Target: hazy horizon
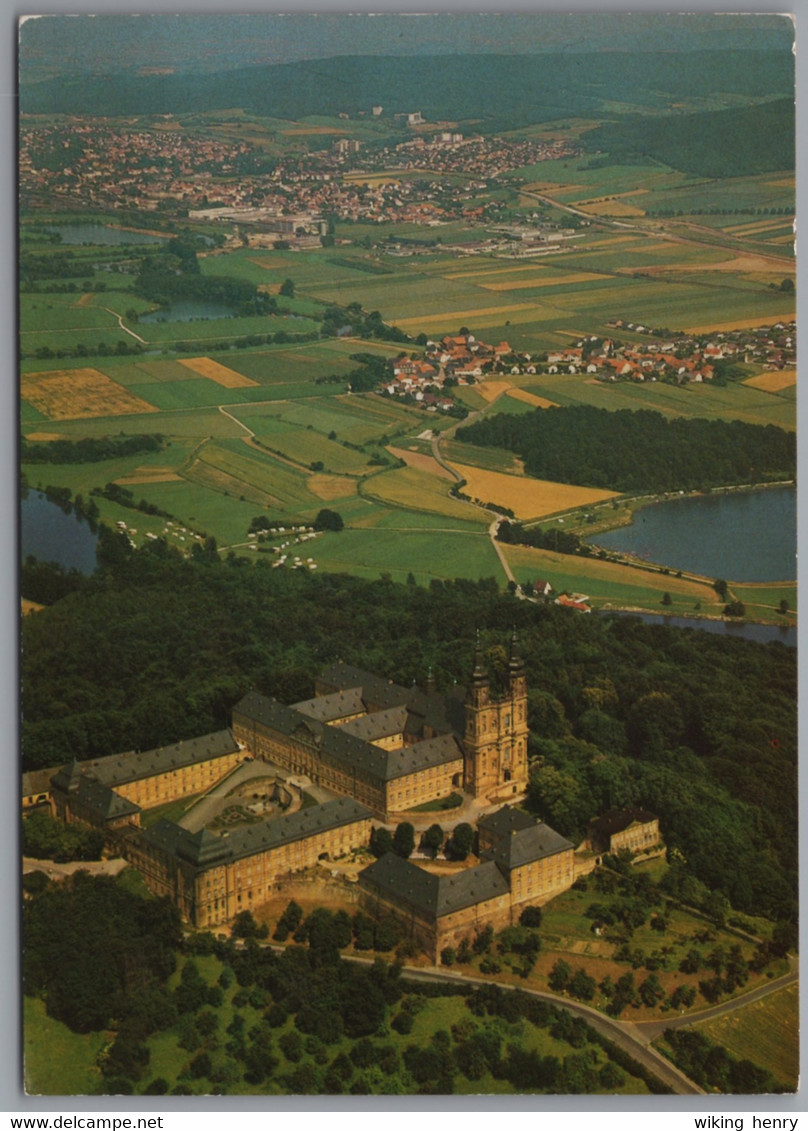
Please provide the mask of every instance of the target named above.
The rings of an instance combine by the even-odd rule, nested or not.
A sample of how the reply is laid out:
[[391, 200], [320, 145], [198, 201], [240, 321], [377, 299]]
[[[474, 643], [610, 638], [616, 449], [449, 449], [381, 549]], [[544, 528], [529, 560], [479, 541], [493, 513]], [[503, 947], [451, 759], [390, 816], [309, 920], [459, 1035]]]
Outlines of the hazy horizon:
[[179, 73], [210, 73], [246, 66], [276, 64], [346, 55], [540, 54], [603, 51], [668, 51], [791, 49], [794, 28], [789, 17], [765, 14], [687, 14], [640, 12], [578, 12], [562, 13], [430, 13], [421, 15], [394, 13], [236, 13], [142, 13], [138, 15], [50, 15], [24, 18], [19, 27], [20, 81], [30, 82], [69, 74], [173, 70]]

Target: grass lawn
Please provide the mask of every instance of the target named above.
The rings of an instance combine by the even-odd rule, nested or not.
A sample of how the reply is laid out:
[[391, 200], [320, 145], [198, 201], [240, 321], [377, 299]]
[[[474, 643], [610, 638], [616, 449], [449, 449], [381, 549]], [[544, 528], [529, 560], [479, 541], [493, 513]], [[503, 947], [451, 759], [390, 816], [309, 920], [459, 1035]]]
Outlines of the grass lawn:
[[164, 819], [176, 823], [195, 803], [200, 795], [191, 795], [141, 812], [141, 827], [148, 828]]
[[492, 576], [504, 583], [501, 567], [486, 535], [450, 531], [384, 529], [378, 528], [367, 530], [344, 530], [338, 534], [312, 543], [315, 548], [312, 553], [321, 569], [378, 579], [381, 573], [389, 573], [395, 581], [404, 582], [411, 571], [419, 584], [427, 584], [432, 578], [445, 579], [463, 577], [475, 580]]
[[65, 1095], [97, 1095], [102, 1085], [101, 1073], [96, 1066], [96, 1059], [109, 1038], [103, 1033], [75, 1034], [64, 1024], [47, 1016], [44, 1001], [24, 996], [23, 1003], [25, 1092], [30, 1095], [56, 1096]]

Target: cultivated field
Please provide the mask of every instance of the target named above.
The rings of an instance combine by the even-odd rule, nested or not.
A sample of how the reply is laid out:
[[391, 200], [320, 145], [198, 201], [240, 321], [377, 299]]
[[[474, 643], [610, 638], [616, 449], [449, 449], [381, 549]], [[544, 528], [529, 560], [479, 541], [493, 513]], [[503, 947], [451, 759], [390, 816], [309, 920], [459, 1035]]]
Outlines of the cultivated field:
[[777, 1081], [793, 1088], [797, 1087], [799, 1075], [799, 1006], [798, 987], [794, 985], [775, 992], [764, 999], [744, 1006], [722, 1017], [694, 1026], [696, 1030], [723, 1046], [738, 1059], [748, 1059], [760, 1066], [769, 1070]]
[[770, 371], [747, 379], [742, 384], [768, 392], [779, 392], [796, 384], [797, 378], [797, 370]]
[[561, 511], [600, 502], [616, 496], [614, 492], [604, 491], [535, 479], [525, 476], [508, 475], [467, 464], [452, 463], [453, 468], [466, 480], [464, 493], [485, 503], [490, 502], [500, 504], [512, 510], [518, 519], [535, 519]]
[[470, 504], [449, 495], [447, 482], [415, 467], [407, 467], [383, 473], [366, 480], [362, 488], [362, 495], [387, 505], [414, 511], [427, 511], [434, 514], [485, 524], [485, 516]]
[[196, 373], [213, 381], [224, 388], [236, 388], [252, 386], [257, 386], [257, 382], [207, 357], [199, 357], [197, 358], [179, 359], [179, 363]]
[[114, 416], [155, 411], [152, 405], [122, 387], [95, 368], [78, 368], [69, 370], [57, 370], [36, 374], [24, 374], [21, 379], [21, 397], [46, 418], [55, 420]]

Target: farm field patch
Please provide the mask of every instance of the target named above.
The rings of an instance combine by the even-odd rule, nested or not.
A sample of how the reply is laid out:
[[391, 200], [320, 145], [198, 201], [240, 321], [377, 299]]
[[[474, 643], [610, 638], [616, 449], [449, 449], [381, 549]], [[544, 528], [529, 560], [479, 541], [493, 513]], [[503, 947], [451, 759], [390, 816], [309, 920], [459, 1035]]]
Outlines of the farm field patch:
[[797, 380], [797, 370], [770, 371], [744, 380], [743, 385], [769, 392], [777, 392], [795, 385]]
[[705, 325], [685, 327], [686, 332], [695, 334], [706, 333], [714, 331], [754, 328], [763, 325], [794, 321], [796, 316], [793, 310], [789, 313], [783, 314], [772, 314], [760, 315], [754, 318], [736, 319]]
[[477, 320], [474, 324], [481, 325], [479, 319], [486, 316], [506, 314], [510, 316], [515, 312], [536, 310], [535, 304], [529, 303], [522, 303], [506, 306], [484, 307], [460, 310], [454, 310], [438, 315], [429, 315], [416, 317], [400, 318], [394, 320], [399, 327], [406, 329], [422, 327], [431, 328], [446, 326], [460, 325], [466, 320], [470, 318]]
[[406, 467], [377, 475], [366, 481], [362, 488], [362, 495], [387, 505], [399, 507], [406, 510], [425, 511], [442, 515], [448, 518], [459, 518], [485, 525], [486, 517], [471, 504], [450, 496], [446, 481], [414, 467]]
[[523, 289], [539, 288], [549, 286], [568, 286], [577, 283], [608, 279], [607, 275], [589, 272], [581, 272], [559, 276], [554, 274], [516, 281], [485, 283], [479, 284], [489, 291], [507, 291]]
[[338, 499], [343, 499], [355, 495], [356, 489], [356, 480], [347, 477], [322, 473], [315, 473], [308, 478], [308, 488], [317, 498], [327, 502], [332, 502]]
[[237, 441], [211, 442], [199, 450], [194, 460], [182, 474], [193, 481], [222, 492], [228, 491], [236, 496], [287, 512], [310, 511], [317, 506], [318, 500], [308, 489], [305, 476], [267, 455], [260, 454]]
[[481, 468], [513, 475], [524, 475], [524, 468], [523, 461], [511, 451], [502, 448], [478, 446], [453, 440], [446, 440], [441, 442], [441, 449], [445, 458], [454, 463], [471, 464]]
[[152, 383], [159, 383], [191, 380], [197, 378], [199, 374], [184, 366], [179, 361], [169, 360], [149, 361], [139, 360], [135, 362], [110, 363], [105, 361], [102, 369], [114, 380], [127, 387], [135, 385], [142, 386]]
[[265, 447], [293, 462], [308, 468], [318, 463], [325, 465], [320, 470], [339, 473], [360, 474], [367, 471], [368, 455], [345, 447], [312, 429], [297, 427], [267, 434], [258, 433], [258, 438]]
[[480, 468], [473, 465], [452, 463], [453, 468], [467, 481], [463, 492], [485, 503], [490, 502], [500, 504], [512, 510], [518, 519], [532, 519], [580, 506], [584, 506], [614, 497], [617, 493], [535, 479], [525, 476], [515, 476]]
[[512, 387], [506, 391], [506, 396], [525, 403], [531, 406], [543, 408], [558, 407], [554, 402], [544, 397], [532, 393], [525, 389], [517, 387]]
[[255, 386], [257, 382], [235, 371], [208, 357], [179, 359], [179, 364], [225, 388], [237, 388], [251, 386]]
[[38, 374], [24, 374], [21, 379], [20, 396], [47, 418], [56, 420], [146, 413], [156, 411], [148, 402], [119, 385], [97, 369], [91, 368], [46, 371]]
[[792, 430], [796, 427], [794, 403], [784, 397], [740, 384], [713, 387], [707, 382], [682, 386], [658, 382], [633, 383], [596, 381], [582, 376], [542, 375], [528, 386], [529, 391], [548, 398], [563, 406], [582, 403], [609, 409], [653, 409], [669, 416], [679, 416], [736, 419], [758, 424], [773, 423]]
[[495, 401], [512, 387], [512, 382], [507, 380], [495, 380], [487, 379], [484, 381], [478, 382], [475, 386], [475, 390], [489, 404]]
[[459, 532], [448, 527], [433, 530], [416, 527], [409, 528], [398, 511], [399, 524], [396, 528], [346, 529], [337, 534], [317, 541], [315, 555], [319, 568], [373, 578], [387, 572], [397, 582], [405, 582], [410, 571], [419, 584], [428, 584], [433, 578], [446, 579], [461, 577], [477, 580], [482, 577], [501, 577], [501, 567], [489, 540], [484, 533]]
[[777, 991], [759, 1001], [750, 1003], [721, 1017], [694, 1026], [694, 1030], [711, 1038], [740, 1060], [747, 1059], [760, 1066], [769, 1070], [777, 1081], [796, 1088], [799, 1074], [799, 1006], [797, 985], [793, 985]]
[[387, 451], [396, 458], [404, 460], [408, 467], [412, 467], [443, 479], [454, 481], [454, 477], [432, 456], [420, 451], [398, 447], [388, 446]]

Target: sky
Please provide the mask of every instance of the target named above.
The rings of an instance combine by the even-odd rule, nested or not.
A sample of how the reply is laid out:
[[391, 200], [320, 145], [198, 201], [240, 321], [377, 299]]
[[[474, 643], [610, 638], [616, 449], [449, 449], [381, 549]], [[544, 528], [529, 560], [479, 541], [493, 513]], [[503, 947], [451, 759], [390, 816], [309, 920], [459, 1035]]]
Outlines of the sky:
[[790, 19], [770, 14], [757, 15], [637, 12], [539, 12], [483, 13], [470, 11], [422, 14], [325, 12], [319, 13], [142, 13], [138, 15], [58, 15], [24, 19], [19, 32], [20, 77], [24, 81], [77, 73], [169, 68], [181, 72], [222, 71], [247, 65], [270, 64], [343, 55], [383, 54], [422, 55], [497, 53], [504, 54], [538, 54], [561, 51], [752, 49], [789, 46], [793, 34]]

